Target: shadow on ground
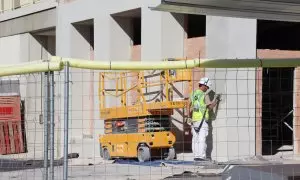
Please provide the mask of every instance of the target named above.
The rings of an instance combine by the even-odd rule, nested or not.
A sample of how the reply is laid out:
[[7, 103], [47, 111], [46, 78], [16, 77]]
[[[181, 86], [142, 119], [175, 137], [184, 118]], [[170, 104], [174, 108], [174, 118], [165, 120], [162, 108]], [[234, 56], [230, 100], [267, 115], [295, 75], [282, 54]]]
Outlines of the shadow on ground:
[[130, 159], [117, 159], [113, 162], [116, 164], [123, 164], [132, 165], [145, 166], [149, 166], [156, 167], [165, 166], [166, 164], [173, 165], [192, 165], [195, 163], [192, 161], [188, 161], [170, 160], [153, 160], [145, 162], [140, 162], [136, 160]]
[[[18, 160], [4, 159], [0, 159], [0, 172], [5, 172], [14, 171], [30, 169], [42, 168], [44, 164], [44, 161], [42, 160]], [[55, 160], [54, 162], [54, 166], [62, 166], [63, 164], [63, 160]], [[48, 161], [48, 165], [50, 165], [49, 163]]]
[[[8, 159], [0, 159], [0, 172], [5, 172], [22, 170], [31, 169], [43, 168], [44, 164], [44, 160], [26, 160]], [[63, 164], [63, 157], [58, 160], [54, 160], [54, 166], [62, 166]], [[78, 158], [80, 154], [76, 153], [71, 153], [69, 154], [68, 155], [68, 159]], [[50, 162], [48, 160], [48, 166], [50, 166]]]

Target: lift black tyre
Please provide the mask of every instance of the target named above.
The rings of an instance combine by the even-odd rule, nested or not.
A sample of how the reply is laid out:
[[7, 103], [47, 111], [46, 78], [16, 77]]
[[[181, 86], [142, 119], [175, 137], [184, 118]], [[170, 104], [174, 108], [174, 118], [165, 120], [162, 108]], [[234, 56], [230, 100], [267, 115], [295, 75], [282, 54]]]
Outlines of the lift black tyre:
[[140, 146], [138, 149], [138, 158], [139, 162], [142, 162], [149, 161], [151, 156], [150, 154], [150, 150], [149, 147], [145, 146]]
[[164, 159], [167, 160], [172, 160], [176, 158], [176, 153], [174, 148], [172, 147], [170, 148], [169, 149], [168, 154], [166, 158]]
[[110, 160], [111, 159], [110, 154], [107, 148], [103, 148], [102, 152], [103, 150], [103, 159], [106, 160]]

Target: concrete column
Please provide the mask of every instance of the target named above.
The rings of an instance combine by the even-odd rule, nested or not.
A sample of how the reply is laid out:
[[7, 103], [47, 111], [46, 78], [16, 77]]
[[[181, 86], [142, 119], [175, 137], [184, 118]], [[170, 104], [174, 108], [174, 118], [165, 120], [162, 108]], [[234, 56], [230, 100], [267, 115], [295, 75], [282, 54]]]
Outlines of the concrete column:
[[[95, 143], [94, 139], [90, 138], [94, 136], [90, 134], [91, 109], [90, 104], [90, 89], [91, 81], [90, 77], [91, 72], [88, 70], [77, 69], [71, 68], [70, 71], [70, 87], [70, 97], [69, 135], [69, 148], [73, 151], [79, 153], [83, 159], [96, 154], [94, 147], [98, 147]], [[65, 18], [73, 15], [68, 8], [62, 8], [58, 10], [58, 16], [64, 18], [58, 18], [57, 26], [56, 47], [56, 52], [57, 56], [74, 58], [91, 59], [91, 49], [89, 40], [90, 34], [89, 28], [86, 26], [72, 24], [83, 19], [77, 19]], [[60, 131], [60, 139], [62, 145], [63, 143], [64, 131]], [[61, 115], [60, 128], [64, 127], [63, 113]], [[64, 98], [64, 88], [62, 84], [60, 91]], [[63, 98], [61, 100], [61, 110], [63, 110]], [[61, 78], [64, 79], [63, 74], [61, 74]], [[83, 149], [82, 147], [88, 147], [87, 149]], [[63, 152], [61, 148], [61, 156]]]
[[129, 34], [131, 30], [131, 22], [129, 18], [121, 17], [116, 17], [112, 18], [111, 16], [110, 21], [110, 59], [113, 61], [129, 61], [131, 56], [130, 47], [131, 49], [131, 39]]
[[111, 45], [110, 38], [110, 26], [111, 16], [108, 14], [102, 14], [102, 15], [95, 18], [94, 21], [94, 39], [95, 37], [94, 46], [94, 54], [95, 60], [99, 60], [108, 61], [110, 60], [110, 43]]
[[142, 49], [141, 56], [142, 61], [159, 61], [165, 58], [170, 57], [168, 58], [177, 57], [183, 57], [184, 53], [184, 35], [185, 35], [183, 27], [183, 15], [176, 14], [174, 15], [170, 13], [166, 12], [152, 11], [147, 6], [142, 8]]
[[[70, 49], [71, 49], [70, 43], [71, 37], [71, 24], [67, 23], [65, 18], [57, 18], [56, 35], [56, 55], [62, 57], [71, 57], [71, 53]], [[58, 106], [62, 112], [58, 115], [60, 116], [60, 120], [57, 125], [60, 129], [64, 129], [64, 109], [63, 111], [64, 103], [64, 83], [61, 83], [60, 89], [58, 90], [61, 95], [60, 105]], [[63, 155], [64, 132], [64, 131], [62, 130], [56, 133], [59, 140], [59, 145], [57, 150], [58, 156], [62, 157]], [[63, 9], [58, 9], [57, 12], [57, 16], [59, 17], [63, 17], [64, 13]], [[62, 82], [65, 78], [63, 73], [60, 74]], [[70, 140], [71, 136], [72, 136], [70, 132], [69, 138]], [[72, 146], [69, 146], [69, 150], [70, 148]], [[73, 116], [69, 116], [70, 118]], [[68, 126], [71, 127], [71, 125]], [[71, 130], [68, 131], [71, 132]]]
[[[95, 60], [105, 61], [109, 61], [110, 59], [110, 24], [111, 19], [110, 15], [106, 15], [102, 14], [104, 15], [95, 18], [94, 21], [94, 39], [95, 37], [94, 46], [94, 56]], [[95, 129], [95, 138], [99, 136], [99, 134], [104, 134], [104, 123], [103, 119], [100, 118], [100, 99], [99, 97], [100, 95], [98, 91], [99, 85], [98, 83], [95, 85], [94, 92], [95, 97], [94, 101], [95, 107], [94, 116], [96, 120], [94, 125]], [[94, 82], [100, 82], [99, 81], [99, 73], [101, 72], [95, 72], [94, 81]], [[95, 148], [97, 148], [96, 152], [100, 152], [98, 147]]]
[[[130, 51], [131, 40], [128, 34], [128, 28], [130, 28], [130, 22], [128, 18], [121, 18], [123, 17], [114, 18], [108, 14], [97, 17], [94, 19], [95, 25], [94, 23], [95, 33], [95, 60], [108, 61], [108, 60], [115, 61], [129, 61], [131, 56]], [[106, 107], [120, 106], [119, 99], [114, 97], [107, 97], [105, 103]], [[98, 96], [95, 99], [96, 118], [100, 120], [99, 105], [99, 94], [98, 90], [99, 84], [97, 83], [94, 93]], [[104, 134], [104, 125], [102, 120], [95, 122], [95, 127], [100, 134]], [[105, 83], [105, 88], [115, 88], [115, 82], [109, 82]], [[99, 82], [99, 75], [100, 71], [99, 70], [95, 77], [95, 82]]]
[[[255, 69], [251, 68], [237, 69], [206, 69], [206, 75], [212, 79], [214, 87], [212, 89], [218, 93], [223, 93], [222, 97], [223, 101], [220, 104], [216, 119], [212, 122], [213, 130], [211, 135], [212, 147], [208, 147], [208, 151], [212, 149], [212, 158], [219, 161], [223, 161], [255, 155]], [[221, 17], [207, 16], [207, 28], [206, 49], [207, 58], [256, 58], [256, 19], [245, 19]]]
[[[184, 40], [185, 34], [183, 24], [184, 19], [183, 15], [177, 14], [173, 14], [166, 12], [152, 11], [147, 7], [151, 6], [155, 6], [152, 4], [142, 8], [142, 38], [141, 61], [160, 61], [164, 58], [182, 58], [184, 55]], [[176, 112], [175, 110], [172, 122], [172, 132], [174, 132], [176, 136], [177, 141], [176, 146], [176, 150], [184, 149], [184, 144], [182, 143], [184, 135], [183, 134], [183, 117]], [[182, 83], [178, 83], [174, 85], [178, 91], [183, 92], [183, 87], [184, 87]], [[152, 87], [147, 89], [150, 92], [156, 91], [160, 89], [160, 87]], [[147, 96], [147, 100], [153, 98], [155, 94], [151, 96]], [[175, 92], [174, 96], [178, 96]], [[182, 111], [182, 109], [179, 110]]]
[[[71, 24], [69, 24], [66, 22], [65, 22], [64, 18], [59, 18], [57, 19], [56, 34], [56, 54], [57, 56], [66, 57], [71, 57], [71, 48], [70, 44], [71, 38]], [[60, 11], [58, 11], [58, 15], [60, 15]], [[61, 14], [63, 14], [62, 12]]]

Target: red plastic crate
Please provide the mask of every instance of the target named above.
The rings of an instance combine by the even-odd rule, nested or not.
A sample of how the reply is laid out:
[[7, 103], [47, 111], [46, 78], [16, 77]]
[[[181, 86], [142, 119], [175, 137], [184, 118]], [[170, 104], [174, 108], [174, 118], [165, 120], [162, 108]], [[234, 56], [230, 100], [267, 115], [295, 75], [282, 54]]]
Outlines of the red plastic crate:
[[20, 101], [20, 97], [18, 96], [5, 96], [0, 97], [0, 154], [8, 154], [23, 153], [24, 151], [23, 137], [22, 133], [21, 120]]
[[21, 120], [20, 103], [20, 97], [18, 96], [0, 96], [0, 120], [8, 121], [6, 120], [15, 121], [19, 121]]

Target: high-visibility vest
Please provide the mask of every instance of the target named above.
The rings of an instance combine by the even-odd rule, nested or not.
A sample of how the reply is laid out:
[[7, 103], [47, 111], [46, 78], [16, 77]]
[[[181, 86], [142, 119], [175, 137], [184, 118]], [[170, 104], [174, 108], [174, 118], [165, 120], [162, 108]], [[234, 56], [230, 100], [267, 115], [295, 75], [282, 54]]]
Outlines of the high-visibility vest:
[[204, 119], [208, 120], [209, 118], [209, 114], [206, 109], [205, 97], [205, 93], [202, 91], [198, 89], [192, 93], [190, 97], [192, 104], [193, 112], [192, 117], [193, 121], [198, 122], [196, 121], [201, 121], [203, 118], [205, 112], [205, 117]]

